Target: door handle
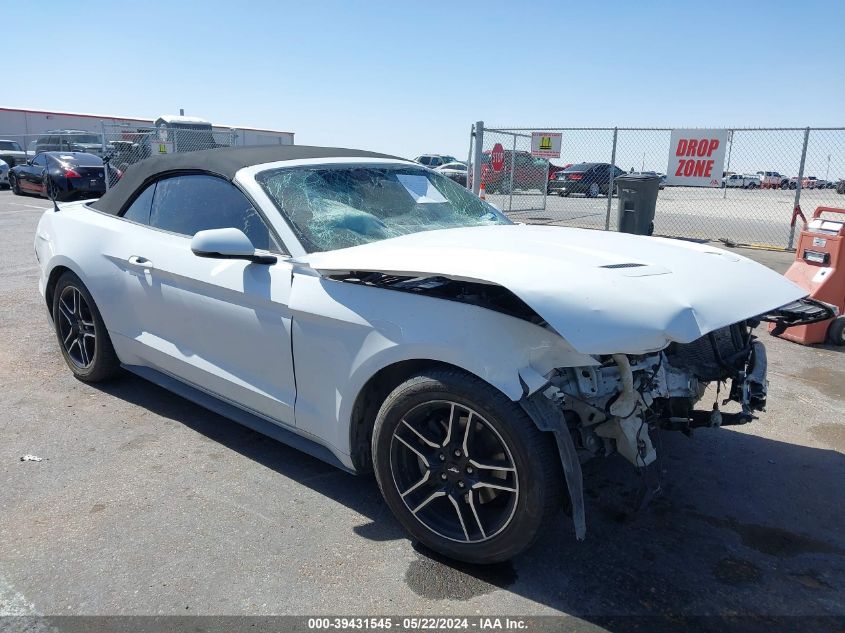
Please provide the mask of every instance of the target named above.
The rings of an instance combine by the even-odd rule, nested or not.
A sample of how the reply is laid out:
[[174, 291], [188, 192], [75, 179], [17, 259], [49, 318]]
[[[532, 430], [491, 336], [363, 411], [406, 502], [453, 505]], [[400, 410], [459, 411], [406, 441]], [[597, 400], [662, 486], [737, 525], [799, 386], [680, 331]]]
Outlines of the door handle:
[[153, 269], [153, 263], [149, 260], [144, 257], [140, 256], [133, 256], [128, 257], [127, 262], [130, 266], [142, 268], [147, 269]]

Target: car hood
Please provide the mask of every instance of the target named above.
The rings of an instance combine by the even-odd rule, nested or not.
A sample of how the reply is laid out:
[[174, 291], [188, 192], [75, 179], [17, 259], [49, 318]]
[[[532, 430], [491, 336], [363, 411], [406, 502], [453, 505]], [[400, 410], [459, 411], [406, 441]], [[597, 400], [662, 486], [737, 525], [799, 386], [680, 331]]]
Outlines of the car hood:
[[688, 343], [712, 331], [761, 314], [806, 296], [807, 292], [775, 272], [744, 257], [712, 246], [671, 239], [635, 236], [622, 233], [532, 225], [500, 225], [421, 232], [345, 249], [309, 254], [294, 260], [325, 275], [368, 271], [411, 276], [435, 276], [500, 285], [520, 297], [576, 350], [584, 354], [643, 353], [660, 350], [672, 342]]

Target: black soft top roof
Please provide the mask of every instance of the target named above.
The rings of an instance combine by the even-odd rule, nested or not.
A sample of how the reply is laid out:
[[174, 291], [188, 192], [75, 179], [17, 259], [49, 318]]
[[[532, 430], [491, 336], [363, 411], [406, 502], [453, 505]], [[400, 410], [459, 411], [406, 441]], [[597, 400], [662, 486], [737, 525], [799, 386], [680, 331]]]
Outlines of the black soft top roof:
[[279, 161], [321, 158], [380, 158], [404, 160], [394, 156], [352, 149], [294, 145], [269, 145], [263, 146], [228, 147], [190, 152], [175, 153], [148, 158], [129, 167], [119, 182], [102, 197], [91, 205], [101, 212], [116, 215], [133, 199], [136, 192], [143, 186], [161, 175], [177, 172], [203, 172], [217, 175], [231, 181], [238, 170], [250, 166]]

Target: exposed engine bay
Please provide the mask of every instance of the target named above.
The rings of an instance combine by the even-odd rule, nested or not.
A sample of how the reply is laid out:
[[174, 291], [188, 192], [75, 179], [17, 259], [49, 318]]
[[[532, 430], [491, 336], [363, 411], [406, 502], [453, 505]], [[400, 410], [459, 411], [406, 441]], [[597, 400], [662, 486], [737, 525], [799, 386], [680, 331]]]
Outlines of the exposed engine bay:
[[[697, 427], [714, 427], [747, 423], [755, 418], [754, 411], [765, 411], [767, 382], [766, 377], [767, 364], [765, 346], [750, 333], [756, 321], [734, 324], [711, 333], [689, 344], [674, 343], [658, 353], [640, 356], [617, 354], [603, 358], [600, 367], [561, 368], [549, 379], [552, 386], [544, 392], [547, 397], [556, 398], [563, 410], [577, 449], [595, 457], [618, 452], [637, 467], [647, 466], [655, 460], [656, 453], [648, 430], [658, 428], [688, 432]], [[717, 382], [717, 400], [707, 409], [695, 409], [710, 382]], [[719, 408], [730, 401], [738, 402], [742, 410], [732, 413], [722, 412]], [[722, 384], [730, 381], [725, 400], [718, 401]]]
[[[673, 343], [659, 352], [642, 355], [613, 354], [601, 358], [598, 366], [560, 368], [553, 372], [545, 389], [522, 399], [521, 405], [541, 429], [554, 433], [565, 475], [576, 538], [582, 541], [586, 536], [586, 522], [581, 464], [591, 458], [619, 453], [643, 474], [638, 504], [641, 508], [660, 489], [659, 471], [656, 467], [657, 454], [650, 432], [658, 429], [679, 430], [689, 435], [694, 428], [744, 424], [756, 418], [753, 412], [765, 410], [767, 389], [765, 347], [751, 332], [759, 322], [755, 318], [714, 331], [688, 344]], [[712, 381], [717, 385], [714, 401], [709, 408], [696, 408]], [[731, 401], [739, 403], [739, 412], [724, 412], [719, 409]], [[723, 385], [727, 396], [720, 400]]]

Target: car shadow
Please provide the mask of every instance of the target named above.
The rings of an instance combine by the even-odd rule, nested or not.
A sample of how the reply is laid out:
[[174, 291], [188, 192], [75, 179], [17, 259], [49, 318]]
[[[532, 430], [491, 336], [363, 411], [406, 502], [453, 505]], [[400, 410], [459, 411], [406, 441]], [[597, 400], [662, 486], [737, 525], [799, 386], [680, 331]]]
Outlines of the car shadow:
[[[799, 627], [802, 631], [829, 630], [831, 619], [845, 616], [845, 448], [845, 434], [840, 429], [823, 440], [839, 451], [808, 447], [756, 436], [753, 427], [701, 429], [690, 439], [676, 433], [661, 433], [657, 440], [662, 491], [644, 510], [632, 510], [639, 491], [639, 478], [629, 464], [617, 456], [585, 465], [588, 539], [576, 543], [570, 521], [562, 512], [534, 547], [512, 561], [492, 566], [477, 566], [452, 562], [417, 544], [404, 579], [409, 591], [431, 600], [466, 601], [500, 589], [607, 630], [673, 630], [690, 625], [700, 630], [749, 631]], [[372, 522], [353, 529], [359, 537], [380, 541], [407, 538], [386, 507], [372, 476], [353, 476], [238, 425], [132, 375], [97, 387], [108, 393], [176, 421], [221, 444], [366, 516]]]
[[355, 532], [369, 539], [380, 541], [404, 538], [405, 533], [383, 502], [374, 477], [366, 474], [356, 476], [252, 430], [125, 371], [122, 376], [112, 381], [91, 384], [91, 386], [161, 416], [180, 423], [210, 439], [256, 462], [345, 505], [351, 509], [371, 519], [371, 523], [353, 528]]

